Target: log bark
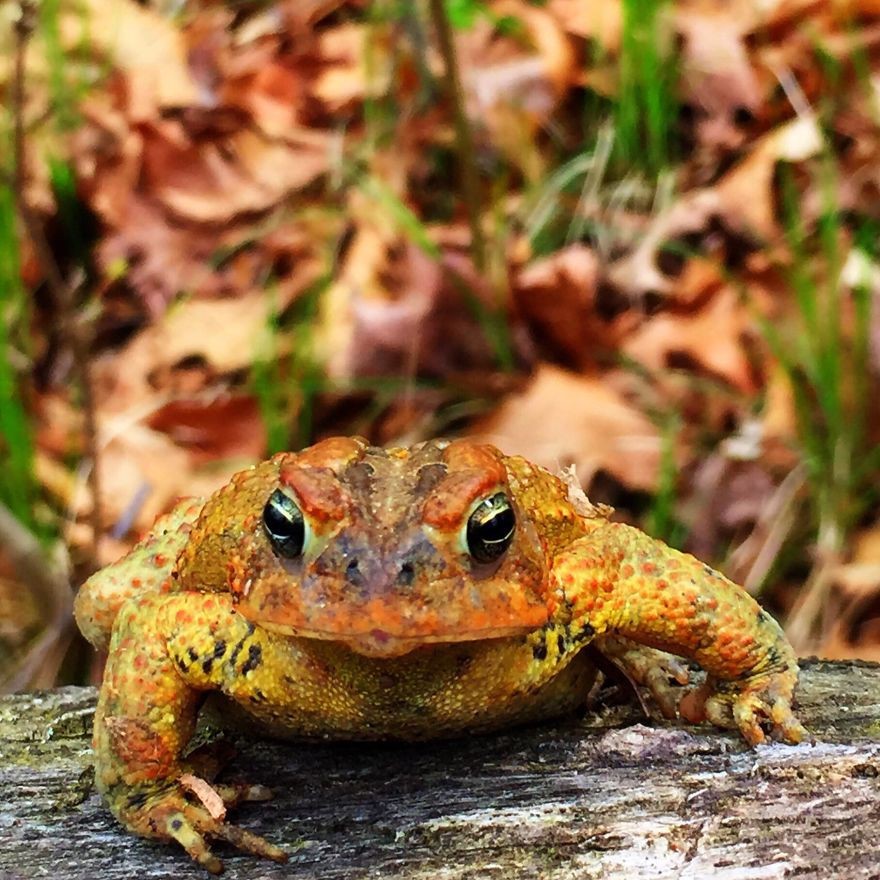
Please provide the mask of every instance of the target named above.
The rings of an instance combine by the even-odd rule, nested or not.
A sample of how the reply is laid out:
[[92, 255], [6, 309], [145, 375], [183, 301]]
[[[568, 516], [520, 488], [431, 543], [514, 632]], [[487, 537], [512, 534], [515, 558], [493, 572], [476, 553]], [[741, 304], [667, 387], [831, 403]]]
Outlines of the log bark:
[[[781, 878], [880, 878], [880, 665], [813, 661], [805, 663], [799, 695], [802, 716], [816, 740], [796, 747], [774, 744], [751, 750], [733, 734], [645, 719], [629, 706], [607, 707], [579, 719], [466, 740], [416, 745], [298, 744], [245, 741], [225, 777], [241, 776], [273, 786], [275, 801], [241, 807], [232, 818], [288, 849], [290, 864], [277, 865], [235, 853], [218, 843], [230, 876], [241, 878], [407, 878], [441, 880], [473, 878], [711, 878], [754, 880]], [[0, 879], [13, 880], [45, 876], [69, 878], [206, 878], [177, 848], [135, 838], [115, 823], [92, 788], [89, 743], [96, 692], [88, 687], [0, 697]]]

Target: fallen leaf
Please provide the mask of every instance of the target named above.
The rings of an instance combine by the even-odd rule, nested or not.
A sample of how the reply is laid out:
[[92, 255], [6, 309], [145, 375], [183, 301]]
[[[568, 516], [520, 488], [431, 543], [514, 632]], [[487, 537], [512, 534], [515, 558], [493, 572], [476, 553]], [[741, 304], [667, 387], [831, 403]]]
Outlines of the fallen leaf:
[[[569, 45], [557, 21], [547, 12], [532, 6], [503, 0], [495, 4], [493, 11], [497, 16], [508, 14], [514, 17], [526, 32], [517, 38], [502, 37], [496, 32], [494, 19], [484, 18], [473, 28], [457, 35], [463, 62], [467, 63], [464, 83], [474, 104], [473, 108], [476, 118], [485, 121], [485, 114], [501, 103], [514, 104], [538, 121], [546, 118], [570, 79], [574, 59]], [[524, 44], [533, 47], [531, 52], [523, 52]]]
[[191, 453], [193, 464], [227, 458], [240, 458], [258, 460], [266, 454], [266, 429], [256, 400], [251, 395], [231, 394], [219, 398], [201, 399], [177, 399], [165, 405], [147, 418], [146, 423], [150, 428], [167, 434], [177, 445]]
[[[106, 527], [120, 534], [141, 533], [148, 529], [159, 515], [167, 511], [177, 498], [189, 496], [207, 496], [227, 482], [233, 474], [252, 464], [261, 457], [227, 459], [211, 462], [209, 466], [196, 468], [190, 453], [161, 432], [155, 431], [136, 421], [132, 414], [126, 413], [116, 417], [108, 416], [99, 421], [99, 474], [102, 516]], [[90, 509], [91, 503], [84, 482], [72, 503], [72, 511], [82, 518]], [[72, 545], [82, 546], [88, 543], [87, 530], [77, 529], [75, 522], [65, 536]]]
[[255, 131], [242, 130], [220, 142], [198, 144], [187, 141], [170, 123], [145, 129], [143, 160], [146, 186], [177, 218], [199, 223], [225, 224], [242, 214], [265, 211], [273, 207], [292, 192], [303, 187], [328, 170], [330, 153], [328, 137], [315, 132], [304, 133], [298, 143], [272, 141]]
[[[663, 298], [674, 295], [678, 298], [679, 282], [677, 277], [661, 270], [661, 253], [664, 247], [670, 243], [705, 231], [711, 218], [720, 210], [721, 202], [717, 194], [711, 189], [698, 189], [688, 193], [675, 200], [669, 208], [655, 215], [634, 247], [623, 257], [614, 262], [607, 270], [607, 280], [634, 303], [645, 302], [647, 297]], [[687, 255], [678, 254], [679, 259], [687, 259]]]
[[622, 29], [622, 4], [607, 2], [590, 3], [583, 0], [549, 0], [547, 7], [548, 11], [557, 18], [565, 31], [576, 36], [594, 41], [603, 53], [616, 54], [620, 48]]
[[742, 113], [753, 115], [758, 109], [761, 97], [757, 80], [745, 43], [751, 16], [744, 18], [734, 4], [683, 3], [676, 7], [675, 23], [682, 40], [680, 86], [682, 98], [698, 110], [696, 130], [699, 142], [712, 149], [734, 149], [743, 143], [746, 135], [737, 120]]
[[220, 794], [205, 780], [190, 773], [182, 773], [178, 780], [182, 787], [195, 795], [198, 800], [214, 820], [223, 821], [226, 815], [226, 806]]
[[70, 46], [79, 45], [86, 34], [91, 51], [104, 56], [117, 68], [125, 72], [130, 88], [137, 92], [129, 97], [130, 107], [137, 108], [132, 117], [147, 121], [156, 117], [160, 109], [190, 106], [200, 103], [200, 93], [189, 69], [184, 36], [171, 20], [163, 18], [153, 10], [130, 0], [116, 0], [109, 4], [104, 0], [83, 0], [82, 11], [63, 17], [64, 42]]
[[653, 371], [662, 371], [674, 368], [684, 368], [717, 378], [746, 393], [754, 393], [759, 385], [744, 342], [747, 336], [755, 331], [751, 317], [740, 302], [736, 290], [726, 287], [714, 294], [706, 305], [692, 313], [684, 314], [666, 312], [655, 315], [647, 321], [623, 343], [622, 349], [625, 354]]
[[777, 163], [781, 161], [798, 162], [816, 155], [822, 148], [823, 140], [816, 121], [811, 115], [800, 117], [777, 128], [759, 140], [744, 159], [722, 177], [714, 189], [720, 201], [719, 212], [731, 230], [756, 237], [760, 241], [770, 242], [780, 238], [781, 228], [776, 213], [773, 185], [773, 179]]
[[286, 61], [274, 58], [274, 47], [266, 46], [260, 54], [266, 57], [257, 59], [255, 69], [226, 80], [221, 95], [225, 104], [239, 107], [247, 112], [265, 136], [275, 139], [284, 139], [290, 132], [298, 130], [302, 125], [303, 106], [308, 97], [307, 86], [301, 73], [290, 66]]
[[[682, 506], [683, 514], [690, 525], [686, 549], [699, 558], [711, 558], [717, 547], [729, 545], [732, 540], [743, 540], [752, 531], [772, 497], [775, 489], [773, 479], [760, 460], [736, 460], [726, 454], [723, 448], [699, 460], [689, 481], [690, 491]], [[744, 580], [754, 561], [755, 553], [748, 559], [741, 554], [737, 557], [736, 564], [728, 567], [729, 576]]]
[[138, 130], [130, 125], [124, 110], [105, 94], [99, 94], [84, 101], [81, 110], [86, 123], [75, 133], [73, 143], [74, 162], [83, 194], [92, 208], [104, 222], [112, 226], [123, 224], [135, 199], [140, 175], [143, 140]]
[[600, 363], [612, 360], [621, 336], [619, 326], [602, 318], [597, 311], [596, 294], [600, 271], [599, 261], [594, 250], [576, 243], [564, 248], [547, 257], [523, 267], [516, 275], [513, 283], [514, 299], [519, 310], [539, 344], [551, 357], [564, 359], [570, 366], [582, 370], [596, 367]]
[[[356, 229], [336, 278], [321, 300], [320, 313], [314, 333], [314, 351], [331, 376], [342, 378], [363, 375], [443, 376], [475, 370], [487, 370], [495, 367], [495, 357], [473, 303], [479, 303], [484, 320], [491, 320], [490, 308], [495, 308], [494, 293], [484, 278], [474, 271], [470, 258], [452, 249], [444, 249], [432, 239], [426, 246], [439, 252], [430, 254], [398, 233], [387, 211], [374, 202], [359, 196], [351, 199], [349, 215]], [[426, 238], [433, 236], [433, 230], [424, 232]]]
[[205, 297], [220, 295], [226, 287], [223, 274], [212, 265], [212, 256], [235, 234], [235, 230], [227, 230], [218, 234], [208, 228], [193, 228], [171, 223], [165, 211], [155, 203], [136, 195], [129, 200], [124, 223], [115, 229], [109, 229], [97, 246], [97, 258], [106, 278], [113, 279], [121, 275], [146, 305], [147, 311], [154, 316], [159, 316], [180, 292], [191, 292]]
[[311, 94], [324, 104], [328, 113], [337, 114], [370, 97], [377, 97], [388, 92], [393, 71], [393, 62], [388, 51], [391, 35], [387, 27], [349, 23], [325, 31], [319, 35], [318, 53], [326, 68], [315, 80]]
[[471, 431], [475, 437], [494, 444], [508, 454], [520, 454], [554, 472], [574, 464], [579, 481], [587, 488], [598, 471], [604, 471], [629, 488], [650, 491], [656, 490], [662, 443], [659, 432], [649, 419], [598, 378], [578, 375], [544, 364], [535, 373], [528, 387], [521, 393], [511, 395], [489, 416], [476, 423]]
[[[485, 129], [486, 139], [531, 181], [538, 181], [546, 169], [535, 141], [535, 134], [549, 119], [567, 85], [579, 73], [570, 44], [556, 19], [547, 12], [534, 6], [503, 0], [493, 5], [493, 18], [482, 17], [469, 30], [456, 34], [456, 40], [468, 113], [481, 129]], [[511, 15], [525, 32], [517, 37], [499, 35], [495, 22], [504, 15]], [[523, 51], [527, 45], [532, 51]]]
[[[234, 298], [218, 300], [191, 299], [172, 308], [138, 334], [123, 349], [105, 354], [94, 361], [93, 382], [100, 414], [115, 416], [127, 412], [138, 412], [140, 418], [167, 404], [167, 389], [154, 385], [180, 363], [203, 362], [208, 368], [205, 385], [217, 377], [247, 368], [263, 352], [272, 317], [288, 303], [261, 290]], [[188, 397], [201, 388], [188, 387], [182, 390]]]

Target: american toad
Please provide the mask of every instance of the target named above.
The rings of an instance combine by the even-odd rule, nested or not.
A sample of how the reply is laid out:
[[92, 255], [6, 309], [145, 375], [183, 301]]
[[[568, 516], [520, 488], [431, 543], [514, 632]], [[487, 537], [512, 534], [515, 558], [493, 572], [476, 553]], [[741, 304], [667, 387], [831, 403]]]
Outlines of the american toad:
[[587, 644], [612, 657], [658, 696], [667, 713], [675, 712], [667, 672], [684, 682], [681, 668], [662, 660], [660, 649], [695, 660], [707, 673], [706, 683], [686, 695], [679, 708], [687, 718], [738, 728], [751, 745], [772, 737], [797, 743], [805, 734], [790, 707], [797, 676], [797, 661], [778, 624], [743, 590], [712, 569], [626, 525], [616, 524], [580, 503], [563, 480], [524, 460], [466, 440], [426, 442], [410, 449], [378, 449], [359, 439], [336, 438], [296, 453], [284, 453], [239, 474], [206, 501], [186, 500], [165, 516], [128, 556], [93, 576], [76, 597], [77, 623], [94, 645], [110, 649], [95, 722], [96, 781], [112, 811], [127, 828], [147, 837], [176, 841], [212, 872], [223, 867], [206, 841], [221, 838], [245, 851], [280, 860], [285, 853], [263, 839], [224, 821], [225, 806], [267, 796], [262, 786], [208, 784], [217, 767], [210, 755], [185, 755], [205, 692], [220, 692], [270, 735], [355, 739], [419, 739], [481, 731], [563, 714], [582, 705], [596, 673]]

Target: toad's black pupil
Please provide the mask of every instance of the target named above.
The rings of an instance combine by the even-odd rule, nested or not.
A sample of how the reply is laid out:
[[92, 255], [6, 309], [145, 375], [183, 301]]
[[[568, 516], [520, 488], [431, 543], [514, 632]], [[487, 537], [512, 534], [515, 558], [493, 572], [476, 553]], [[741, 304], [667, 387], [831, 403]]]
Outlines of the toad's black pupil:
[[467, 525], [466, 539], [469, 552], [477, 562], [491, 562], [497, 560], [507, 549], [512, 541], [516, 520], [514, 512], [505, 493], [498, 493], [483, 501], [472, 513]]
[[294, 500], [280, 490], [274, 490], [263, 510], [263, 525], [274, 551], [280, 556], [290, 559], [302, 554], [305, 536], [305, 526], [302, 513]]

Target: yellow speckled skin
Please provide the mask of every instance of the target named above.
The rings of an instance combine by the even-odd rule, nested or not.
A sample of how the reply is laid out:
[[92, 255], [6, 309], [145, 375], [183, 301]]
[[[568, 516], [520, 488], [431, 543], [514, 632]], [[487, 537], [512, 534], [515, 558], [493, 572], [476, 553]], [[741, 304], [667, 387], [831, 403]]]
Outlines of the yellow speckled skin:
[[[705, 684], [683, 697], [679, 708], [684, 716], [738, 728], [752, 745], [770, 735], [796, 743], [805, 733], [790, 709], [798, 665], [779, 627], [745, 592], [692, 557], [679, 553], [634, 529], [579, 510], [563, 481], [520, 458], [465, 441], [425, 443], [411, 449], [379, 450], [358, 439], [335, 438], [298, 453], [285, 453], [239, 475], [205, 502], [184, 501], [128, 557], [90, 578], [77, 597], [76, 616], [85, 634], [99, 647], [112, 635], [95, 724], [96, 782], [114, 813], [127, 827], [145, 836], [176, 840], [212, 872], [222, 868], [205, 838], [222, 838], [249, 852], [283, 860], [282, 850], [226, 822], [186, 789], [186, 779], [210, 772], [200, 756], [184, 757], [204, 694], [219, 691], [271, 735], [357, 739], [418, 739], [486, 730], [570, 712], [583, 703], [595, 673], [584, 647], [592, 641], [665, 700], [655, 647], [696, 660], [709, 673]], [[478, 505], [501, 492], [510, 501], [516, 525], [500, 556], [479, 562], [469, 543], [468, 522]], [[301, 551], [284, 555], [268, 536], [262, 512], [277, 491], [294, 500], [306, 526]], [[227, 804], [266, 796], [259, 786], [214, 786]]]

